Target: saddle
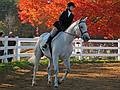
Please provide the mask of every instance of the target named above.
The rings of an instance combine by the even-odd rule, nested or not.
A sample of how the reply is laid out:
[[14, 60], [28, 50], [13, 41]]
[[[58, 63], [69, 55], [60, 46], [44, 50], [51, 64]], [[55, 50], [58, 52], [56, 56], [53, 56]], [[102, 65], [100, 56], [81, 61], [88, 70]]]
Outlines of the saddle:
[[[40, 39], [40, 47], [42, 51], [44, 45], [45, 45], [48, 40], [50, 36], [50, 33], [44, 33], [40, 36], [39, 41]], [[55, 36], [51, 41], [55, 41], [53, 40], [57, 39], [61, 32]], [[44, 49], [47, 50], [49, 48]], [[50, 41], [50, 43], [51, 43], [51, 42]], [[50, 45], [50, 44], [49, 43], [49, 45]]]

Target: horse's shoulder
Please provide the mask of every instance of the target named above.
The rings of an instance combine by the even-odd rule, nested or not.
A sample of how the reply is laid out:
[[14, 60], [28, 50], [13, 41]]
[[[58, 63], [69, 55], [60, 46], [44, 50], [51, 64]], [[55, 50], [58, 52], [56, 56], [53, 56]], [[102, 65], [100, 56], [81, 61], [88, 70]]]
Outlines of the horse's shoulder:
[[63, 37], [64, 32], [62, 31], [57, 34], [59, 35], [56, 35], [53, 39], [53, 41], [61, 37]]

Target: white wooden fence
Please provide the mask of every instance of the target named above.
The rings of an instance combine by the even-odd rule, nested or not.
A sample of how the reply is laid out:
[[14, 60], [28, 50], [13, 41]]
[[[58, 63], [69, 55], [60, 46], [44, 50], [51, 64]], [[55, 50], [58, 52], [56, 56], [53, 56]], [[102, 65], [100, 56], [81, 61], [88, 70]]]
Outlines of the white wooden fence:
[[[80, 39], [76, 39], [76, 41], [75, 39], [73, 43], [74, 45], [74, 50], [72, 56], [80, 56], [78, 57], [82, 56], [80, 57], [85, 56], [117, 56], [118, 58], [119, 61], [120, 59], [120, 39], [116, 40], [91, 40], [88, 42], [93, 43], [115, 43], [118, 45], [116, 46], [109, 47], [107, 46], [83, 46], [82, 42], [84, 42]], [[7, 58], [12, 57], [16, 60], [20, 60], [20, 57], [30, 57], [34, 54], [32, 53], [21, 53], [21, 50], [24, 49], [34, 49], [35, 47], [35, 43], [37, 42], [38, 38], [17, 38], [19, 37], [13, 38], [8, 38], [7, 36], [4, 38], [0, 38], [0, 42], [1, 40], [4, 44], [4, 47], [0, 47], [0, 50], [4, 50], [4, 55], [2, 56], [0, 56], [0, 59], [2, 59], [6, 61], [7, 61]], [[109, 54], [104, 53], [100, 53], [98, 52], [93, 54], [89, 53], [83, 53], [83, 50], [99, 50], [97, 51], [104, 50], [117, 50], [117, 53], [107, 53]], [[8, 46], [8, 41], [16, 41], [16, 46]], [[8, 55], [7, 53], [8, 49], [14, 49], [15, 53], [12, 55]], [[22, 43], [28, 43], [28, 45], [26, 46], [22, 45]], [[31, 42], [32, 44], [32, 45], [30, 44]]]

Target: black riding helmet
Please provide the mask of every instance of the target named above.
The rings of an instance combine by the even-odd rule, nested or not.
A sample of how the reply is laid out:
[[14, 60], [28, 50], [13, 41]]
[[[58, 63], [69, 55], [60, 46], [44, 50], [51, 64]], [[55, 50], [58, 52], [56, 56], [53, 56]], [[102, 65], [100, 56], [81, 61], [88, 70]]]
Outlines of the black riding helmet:
[[67, 5], [69, 8], [71, 6], [76, 7], [74, 3], [73, 2], [69, 2]]

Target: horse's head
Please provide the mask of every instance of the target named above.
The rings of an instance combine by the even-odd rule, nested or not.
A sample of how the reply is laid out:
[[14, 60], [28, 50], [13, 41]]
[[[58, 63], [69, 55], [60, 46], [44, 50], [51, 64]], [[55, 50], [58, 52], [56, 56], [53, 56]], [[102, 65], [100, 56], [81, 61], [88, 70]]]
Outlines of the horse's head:
[[82, 38], [85, 42], [90, 40], [90, 37], [87, 30], [87, 27], [86, 22], [87, 18], [87, 17], [80, 20], [77, 21], [77, 23], [74, 28], [74, 32], [78, 37]]

